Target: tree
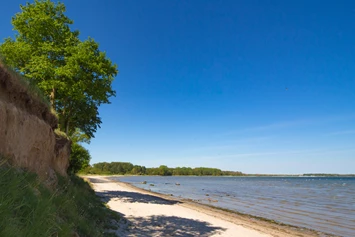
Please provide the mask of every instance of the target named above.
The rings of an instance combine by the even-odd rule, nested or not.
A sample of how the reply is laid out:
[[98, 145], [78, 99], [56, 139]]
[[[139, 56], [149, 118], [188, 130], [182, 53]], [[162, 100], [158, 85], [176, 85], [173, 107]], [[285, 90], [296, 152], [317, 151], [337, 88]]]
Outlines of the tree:
[[91, 139], [102, 122], [97, 108], [102, 104], [109, 103], [109, 98], [116, 95], [111, 86], [113, 79], [118, 73], [117, 66], [107, 58], [105, 53], [99, 50], [99, 45], [91, 38], [84, 41], [79, 40], [79, 31], [72, 31], [69, 26], [74, 23], [65, 14], [65, 6], [61, 3], [54, 3], [49, 0], [35, 0], [35, 3], [28, 3], [21, 7], [22, 12], [16, 14], [12, 19], [12, 24], [17, 32], [15, 39], [7, 38], [0, 48], [0, 52], [3, 56], [6, 64], [12, 67], [24, 76], [35, 83], [49, 98], [52, 106], [56, 111], [59, 117], [59, 128], [70, 136], [78, 128]]
[[71, 152], [70, 156], [68, 172], [71, 173], [77, 173], [77, 172], [86, 168], [89, 167], [89, 163], [91, 159], [91, 157], [88, 150], [84, 148], [81, 144], [73, 142], [71, 146]]
[[69, 160], [69, 165], [68, 172], [71, 173], [75, 173], [88, 167], [90, 162], [91, 158], [89, 151], [82, 146], [82, 143], [86, 143], [89, 144], [90, 140], [88, 136], [80, 131], [81, 130], [77, 129], [72, 134], [70, 138], [72, 142], [71, 147], [71, 152]]
[[168, 167], [164, 165], [161, 165], [158, 169], [158, 174], [162, 176], [165, 176], [172, 175], [172, 174]]

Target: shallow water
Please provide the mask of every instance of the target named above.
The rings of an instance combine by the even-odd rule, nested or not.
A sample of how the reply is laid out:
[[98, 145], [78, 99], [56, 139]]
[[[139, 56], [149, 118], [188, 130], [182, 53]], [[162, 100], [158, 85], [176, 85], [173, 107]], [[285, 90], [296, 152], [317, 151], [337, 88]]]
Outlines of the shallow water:
[[[266, 218], [271, 219], [284, 223], [312, 229], [336, 235], [350, 237], [355, 236], [355, 178], [321, 177], [185, 177], [174, 176], [170, 177], [150, 176], [130, 176], [117, 178], [121, 181], [130, 183], [138, 187], [165, 194], [172, 194], [176, 197], [188, 198], [198, 202]], [[141, 184], [144, 180], [148, 184]]]

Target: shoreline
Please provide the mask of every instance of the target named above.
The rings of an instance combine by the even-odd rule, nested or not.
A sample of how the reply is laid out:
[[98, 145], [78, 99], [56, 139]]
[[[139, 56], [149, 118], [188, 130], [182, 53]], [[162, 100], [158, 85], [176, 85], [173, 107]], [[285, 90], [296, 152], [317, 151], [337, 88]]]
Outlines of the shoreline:
[[270, 219], [264, 218], [265, 217], [256, 216], [218, 207], [211, 205], [196, 202], [192, 200], [183, 198], [175, 198], [172, 196], [140, 188], [126, 182], [115, 180], [110, 181], [116, 182], [129, 187], [138, 191], [143, 191], [153, 195], [157, 195], [158, 196], [169, 200], [182, 201], [184, 205], [191, 209], [195, 209], [196, 208], [201, 211], [203, 209], [211, 215], [215, 212], [222, 214], [224, 217], [221, 218], [231, 221], [230, 217], [231, 218], [235, 218], [243, 220], [242, 222], [237, 221], [233, 220], [232, 222], [239, 225], [250, 227], [254, 228], [255, 226], [244, 222], [244, 221], [256, 223], [265, 226], [270, 227], [273, 229], [277, 228], [284, 227], [286, 231], [292, 230], [297, 232], [296, 235], [301, 237], [300, 233], [310, 237], [314, 236], [331, 237], [335, 237], [335, 235], [303, 227], [287, 224]]
[[211, 205], [198, 203], [188, 199], [180, 198], [143, 189], [135, 186], [130, 183], [109, 179], [113, 177], [124, 177], [120, 175], [112, 176], [86, 175], [82, 178], [87, 178], [91, 184], [95, 184], [95, 182], [91, 182], [92, 179], [98, 178], [107, 182], [115, 184], [125, 189], [138, 193], [138, 194], [149, 195], [166, 200], [179, 203], [177, 205], [202, 214], [228, 222], [236, 226], [255, 231], [261, 234], [260, 236], [270, 236], [287, 237], [298, 236], [311, 237], [316, 236], [329, 237], [336, 236], [330, 234], [302, 227], [286, 224], [273, 220], [261, 217], [255, 216], [217, 207]]

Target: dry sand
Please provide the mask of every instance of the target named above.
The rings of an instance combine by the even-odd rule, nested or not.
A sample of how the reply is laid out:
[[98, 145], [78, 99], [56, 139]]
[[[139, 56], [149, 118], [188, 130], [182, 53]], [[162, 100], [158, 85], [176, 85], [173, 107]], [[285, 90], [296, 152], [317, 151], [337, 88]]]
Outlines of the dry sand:
[[85, 176], [92, 184], [95, 191], [109, 206], [113, 210], [123, 216], [122, 220], [119, 224], [119, 228], [116, 233], [120, 236], [135, 236], [139, 237], [158, 236], [174, 236], [185, 237], [200, 236], [205, 237], [209, 236], [232, 237], [266, 237], [275, 236], [280, 237], [303, 236], [319, 236], [316, 232], [276, 224], [246, 216], [241, 216], [234, 213], [230, 213], [194, 203], [189, 201], [181, 201], [168, 196], [154, 193], [134, 187], [125, 183], [113, 181], [101, 176]]

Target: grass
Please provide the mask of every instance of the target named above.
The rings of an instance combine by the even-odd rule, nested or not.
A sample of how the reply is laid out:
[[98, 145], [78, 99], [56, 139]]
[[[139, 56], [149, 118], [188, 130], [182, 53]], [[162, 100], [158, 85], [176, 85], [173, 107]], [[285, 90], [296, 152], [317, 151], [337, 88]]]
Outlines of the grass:
[[70, 140], [70, 139], [66, 133], [62, 131], [59, 131], [61, 130], [57, 128], [57, 129], [54, 130], [54, 132], [57, 136], [65, 138], [69, 140]]
[[24, 77], [24, 76], [17, 72], [12, 68], [4, 63], [5, 62], [4, 58], [0, 55], [0, 64], [10, 73], [13, 78], [17, 78], [20, 83], [23, 87], [27, 89], [28, 93], [33, 97], [35, 97], [37, 98], [49, 108], [51, 108], [50, 102], [48, 96], [45, 96], [43, 92], [38, 88], [37, 84], [28, 78]]
[[13, 237], [24, 236], [28, 237], [55, 236], [73, 236], [76, 232], [80, 237], [87, 236], [117, 236], [109, 231], [115, 228], [111, 223], [112, 220], [118, 220], [119, 216], [114, 212], [107, 208], [95, 194], [89, 184], [82, 179], [76, 176], [72, 176], [68, 178], [59, 177], [58, 184], [54, 190], [51, 190], [42, 185], [35, 174], [27, 172], [10, 167], [0, 163], [0, 236]]

